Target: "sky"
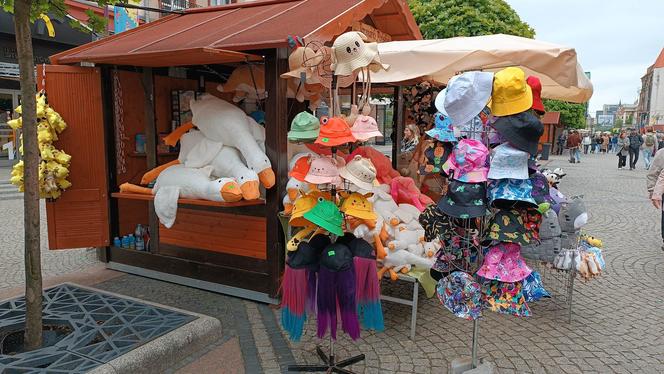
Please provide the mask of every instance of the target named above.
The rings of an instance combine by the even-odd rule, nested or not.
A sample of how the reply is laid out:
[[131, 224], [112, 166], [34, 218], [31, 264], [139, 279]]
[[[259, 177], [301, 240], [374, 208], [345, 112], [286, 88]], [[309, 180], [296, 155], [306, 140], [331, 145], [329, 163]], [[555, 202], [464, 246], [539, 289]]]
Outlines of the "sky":
[[654, 62], [664, 46], [664, 0], [506, 0], [525, 22], [535, 29], [537, 39], [544, 41], [566, 45], [576, 49], [579, 61], [584, 70], [591, 72], [591, 78], [594, 88], [594, 94], [590, 101], [590, 113], [594, 118], [596, 110], [601, 110], [603, 104], [634, 103], [637, 99], [641, 83], [640, 79]]

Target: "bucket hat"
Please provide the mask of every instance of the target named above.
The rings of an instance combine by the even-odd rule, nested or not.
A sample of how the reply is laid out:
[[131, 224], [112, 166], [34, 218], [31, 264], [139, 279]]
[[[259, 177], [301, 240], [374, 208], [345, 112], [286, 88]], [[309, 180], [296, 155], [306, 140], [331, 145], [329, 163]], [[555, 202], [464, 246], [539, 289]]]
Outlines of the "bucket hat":
[[477, 274], [486, 279], [497, 280], [504, 282], [516, 282], [522, 280], [531, 274], [532, 270], [528, 267], [520, 253], [520, 245], [513, 243], [500, 243], [490, 248], [484, 258], [483, 264], [477, 272]]
[[482, 293], [484, 297], [483, 302], [485, 308], [495, 312], [521, 317], [530, 316], [531, 312], [523, 294], [522, 287], [522, 282], [516, 282], [512, 283], [493, 280], [482, 282], [481, 287]]
[[543, 298], [551, 298], [551, 295], [545, 289], [542, 282], [540, 274], [536, 271], [532, 271], [530, 275], [523, 280], [522, 285], [522, 290], [526, 303], [534, 302], [538, 301]]
[[389, 66], [381, 63], [378, 50], [378, 44], [374, 42], [367, 42], [367, 38], [363, 33], [355, 31], [351, 31], [340, 35], [333, 43], [332, 49], [335, 60], [332, 67], [336, 75], [346, 76], [350, 75], [358, 69], [368, 67], [373, 71], [377, 71], [389, 68]]
[[438, 282], [437, 289], [437, 295], [442, 305], [456, 316], [462, 318], [469, 320], [475, 320], [481, 316], [482, 298], [480, 284], [476, 282], [470, 274], [459, 271], [455, 271]]
[[370, 159], [364, 158], [357, 154], [353, 159], [340, 169], [340, 175], [344, 178], [363, 190], [372, 190], [374, 186], [373, 182], [376, 178], [376, 169]]
[[437, 205], [440, 211], [450, 216], [465, 219], [483, 216], [488, 214], [486, 199], [486, 191], [484, 183], [467, 183], [456, 180], [452, 180], [449, 185], [447, 194], [441, 197]]
[[424, 211], [419, 216], [418, 220], [425, 232], [425, 240], [428, 242], [438, 239], [445, 240], [450, 238], [453, 233], [453, 228], [450, 217], [440, 211], [436, 205], [433, 204], [426, 207]]
[[494, 124], [494, 128], [499, 132], [500, 136], [516, 148], [529, 153], [534, 156], [537, 154], [538, 146], [538, 142], [544, 131], [543, 125], [539, 119], [529, 112], [525, 112], [517, 114], [498, 118]]
[[293, 167], [289, 173], [289, 176], [303, 182], [305, 181], [305, 178], [308, 173], [310, 169], [312, 155], [304, 155], [306, 156], [299, 157], [295, 163]]
[[358, 140], [362, 141], [366, 141], [374, 137], [382, 137], [383, 135], [379, 130], [376, 120], [372, 117], [367, 115], [359, 115], [356, 119], [351, 128], [351, 132], [354, 137]]
[[470, 121], [481, 112], [488, 102], [491, 97], [491, 93], [493, 85], [493, 79], [494, 73], [488, 72], [470, 71], [457, 76], [450, 80], [445, 90], [441, 91], [435, 101], [436, 107], [443, 114], [447, 113], [454, 125], [461, 125]]
[[515, 243], [525, 247], [533, 241], [531, 236], [525, 226], [521, 213], [517, 210], [499, 210], [491, 219], [489, 223], [489, 229], [487, 233], [483, 244], [488, 244], [486, 242], [495, 241]]
[[550, 195], [549, 184], [547, 178], [540, 172], [535, 172], [530, 176], [530, 180], [533, 188], [531, 194], [533, 198], [537, 204], [549, 203], [551, 204], [554, 202]]
[[502, 209], [522, 208], [533, 207], [537, 208], [538, 205], [532, 197], [532, 185], [530, 179], [501, 179], [497, 180], [492, 180], [489, 184], [488, 189], [489, 203], [494, 207]]
[[316, 205], [317, 201], [317, 197], [313, 194], [304, 194], [299, 197], [294, 201], [293, 208], [289, 222], [290, 226], [296, 227], [300, 227], [309, 226], [310, 222], [302, 217], [304, 214], [309, 211]]
[[301, 46], [292, 51], [288, 59], [290, 71], [281, 75], [281, 78], [287, 78], [300, 79], [304, 73], [305, 78], [308, 83], [315, 83], [310, 80], [313, 76], [313, 71], [311, 68], [322, 62], [323, 57], [322, 53], [313, 50], [311, 47]]
[[310, 183], [317, 184], [337, 183], [339, 176], [339, 172], [337, 167], [336, 160], [326, 156], [321, 156], [319, 157], [312, 158], [309, 170], [305, 177], [305, 181]]
[[487, 177], [494, 180], [501, 179], [529, 179], [528, 166], [528, 162], [529, 154], [513, 147], [509, 143], [504, 143], [494, 148], [493, 155], [491, 158], [489, 171]]
[[349, 247], [353, 256], [362, 258], [375, 259], [376, 255], [374, 247], [369, 243], [365, 240], [361, 238], [355, 238], [348, 243], [348, 247]]
[[317, 117], [308, 112], [304, 111], [297, 114], [292, 121], [290, 130], [287, 136], [289, 140], [293, 142], [314, 141], [318, 137], [320, 130], [320, 123]]
[[[319, 84], [326, 88], [331, 88], [332, 79], [335, 74], [334, 69], [332, 66], [333, 62], [333, 52], [331, 47], [323, 46], [315, 52], [322, 55], [322, 61], [312, 68], [313, 72], [312, 82]], [[347, 76], [337, 76], [337, 87], [347, 87], [356, 81], [359, 71], [356, 71]]]
[[486, 167], [486, 160], [489, 152], [482, 142], [472, 139], [462, 139], [454, 148], [452, 153], [442, 167], [443, 171], [454, 179], [464, 182], [471, 183], [487, 182], [488, 169]]
[[532, 92], [533, 102], [531, 108], [540, 114], [545, 114], [545, 108], [542, 101], [541, 96], [542, 87], [540, 79], [536, 76], [527, 76], [526, 82], [530, 87]]
[[377, 217], [376, 213], [374, 212], [372, 203], [367, 200], [367, 198], [374, 194], [370, 193], [365, 195], [355, 192], [346, 196], [344, 201], [340, 209], [344, 213], [350, 216], [356, 217], [362, 219], [375, 220]]
[[505, 116], [520, 113], [529, 110], [533, 104], [533, 97], [531, 88], [526, 82], [525, 72], [521, 69], [516, 67], [509, 67], [495, 73], [493, 84], [493, 92], [491, 98], [491, 105], [492, 113], [496, 116]]
[[346, 121], [339, 117], [332, 117], [330, 118], [322, 118], [320, 131], [315, 143], [321, 145], [331, 147], [337, 146], [348, 143], [355, 142], [356, 140], [351, 131]]
[[532, 208], [521, 209], [520, 212], [524, 221], [524, 224], [528, 233], [534, 241], [540, 241], [540, 228], [542, 220], [542, 213], [540, 213], [539, 208], [534, 208], [530, 207]]
[[319, 256], [321, 251], [308, 242], [303, 241], [298, 244], [296, 251], [289, 251], [287, 257], [288, 265], [293, 269], [302, 269], [317, 270], [319, 263]]
[[451, 272], [457, 270], [469, 268], [470, 263], [475, 259], [479, 252], [479, 247], [476, 240], [466, 238], [455, 234], [455, 235], [444, 241], [444, 245], [440, 248], [436, 254], [436, 259], [432, 268], [433, 270], [446, 275]]
[[424, 150], [425, 159], [426, 161], [424, 165], [420, 166], [419, 173], [421, 175], [441, 174], [447, 176], [443, 170], [442, 166], [452, 153], [454, 147], [453, 143], [436, 141]]
[[342, 236], [343, 232], [342, 228], [343, 216], [336, 205], [332, 202], [319, 197], [315, 206], [303, 215], [303, 217], [312, 223], [338, 236]]
[[427, 135], [438, 141], [445, 142], [456, 142], [457, 140], [454, 134], [454, 128], [451, 121], [448, 116], [443, 115], [443, 114], [439, 112], [435, 114], [434, 127], [426, 132]]

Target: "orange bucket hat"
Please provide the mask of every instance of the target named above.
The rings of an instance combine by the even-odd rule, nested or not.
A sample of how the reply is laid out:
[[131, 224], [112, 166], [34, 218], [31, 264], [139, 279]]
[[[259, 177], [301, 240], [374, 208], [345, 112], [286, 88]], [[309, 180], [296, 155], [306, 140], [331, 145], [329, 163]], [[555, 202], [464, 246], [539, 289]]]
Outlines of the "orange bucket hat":
[[301, 182], [305, 182], [305, 177], [308, 173], [311, 165], [310, 160], [312, 156], [308, 155], [299, 158], [296, 162], [292, 169], [289, 173], [289, 176], [294, 178]]
[[352, 134], [351, 130], [346, 121], [339, 117], [334, 117], [327, 119], [325, 117], [321, 119], [321, 126], [319, 135], [315, 142], [315, 143], [329, 147], [333, 147], [348, 143], [356, 142], [356, 138]]

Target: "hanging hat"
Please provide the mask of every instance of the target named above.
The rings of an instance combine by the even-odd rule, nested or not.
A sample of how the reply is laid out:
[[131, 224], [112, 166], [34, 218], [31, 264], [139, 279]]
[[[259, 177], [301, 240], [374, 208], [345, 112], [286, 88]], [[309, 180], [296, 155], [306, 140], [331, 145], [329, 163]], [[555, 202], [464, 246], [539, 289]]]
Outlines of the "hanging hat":
[[489, 151], [483, 143], [477, 140], [471, 139], [462, 139], [454, 148], [452, 153], [442, 167], [443, 171], [454, 179], [464, 182], [473, 183], [486, 182], [488, 170], [486, 167], [486, 161]]
[[526, 303], [534, 302], [538, 301], [543, 298], [551, 298], [551, 295], [545, 289], [542, 282], [540, 274], [536, 271], [532, 271], [530, 275], [523, 280], [522, 285], [522, 290]]
[[343, 144], [355, 142], [356, 141], [346, 121], [339, 117], [326, 118], [321, 119], [321, 126], [319, 135], [315, 142], [317, 144], [329, 147], [339, 146]]
[[336, 164], [336, 160], [326, 156], [322, 156], [313, 158], [308, 172], [304, 181], [315, 184], [319, 184], [336, 183], [339, 176], [339, 172]]
[[488, 214], [486, 199], [486, 191], [484, 183], [467, 183], [456, 180], [452, 180], [449, 185], [447, 194], [441, 197], [437, 205], [441, 212], [453, 217], [466, 219], [483, 216]]
[[292, 251], [288, 252], [287, 259], [288, 264], [291, 268], [296, 269], [302, 269], [317, 270], [319, 263], [319, 256], [321, 251], [308, 242], [304, 242], [304, 241], [299, 243], [296, 251]]
[[481, 283], [481, 288], [484, 299], [484, 307], [495, 312], [521, 317], [530, 316], [531, 313], [522, 291], [522, 283], [518, 282], [510, 283], [492, 280]]
[[424, 150], [426, 162], [424, 165], [420, 166], [419, 175], [425, 175], [440, 174], [446, 177], [448, 176], [442, 168], [443, 165], [452, 153], [454, 147], [453, 143], [447, 142], [435, 141]]
[[322, 53], [316, 52], [311, 47], [300, 46], [292, 51], [288, 59], [290, 71], [281, 75], [281, 78], [293, 78], [299, 80], [304, 72], [304, 75], [307, 82], [313, 77], [313, 70], [310, 68], [317, 65], [322, 61], [323, 57]]
[[447, 273], [457, 270], [463, 269], [467, 269], [479, 253], [478, 241], [474, 238], [467, 238], [464, 236], [455, 235], [443, 241], [443, 245], [436, 254], [436, 259], [432, 268], [438, 272], [447, 275]]
[[524, 112], [517, 114], [498, 118], [494, 124], [494, 127], [502, 137], [504, 139], [516, 148], [529, 153], [534, 156], [538, 153], [538, 142], [544, 131], [543, 125], [539, 119], [529, 112]]
[[433, 204], [426, 207], [424, 211], [419, 216], [418, 220], [425, 232], [425, 240], [428, 242], [438, 239], [444, 240], [450, 238], [453, 232], [452, 224], [449, 216], [441, 212], [436, 205]]
[[372, 194], [363, 195], [359, 193], [355, 192], [349, 195], [345, 199], [340, 209], [341, 211], [350, 216], [356, 217], [362, 219], [375, 220], [377, 217], [376, 213], [374, 212], [372, 203], [367, 200]]
[[526, 83], [525, 74], [522, 69], [515, 67], [509, 67], [495, 73], [493, 84], [493, 91], [491, 105], [493, 115], [498, 116], [505, 116], [520, 113], [529, 110], [533, 104], [533, 97], [531, 87]]
[[336, 272], [348, 270], [352, 267], [353, 263], [352, 261], [353, 255], [350, 249], [347, 245], [340, 243], [333, 243], [326, 246], [320, 257], [320, 266], [323, 266], [327, 269]]
[[541, 96], [542, 87], [540, 79], [536, 76], [528, 76], [526, 80], [527, 83], [530, 87], [532, 92], [533, 100], [532, 106], [531, 108], [540, 114], [545, 114], [545, 108], [542, 101]]
[[518, 210], [499, 210], [491, 219], [489, 223], [489, 230], [485, 239], [485, 242], [495, 241], [515, 243], [525, 246], [531, 243], [532, 239], [525, 226], [522, 216]]
[[530, 176], [530, 180], [533, 188], [531, 194], [533, 198], [537, 204], [548, 203], [552, 204], [553, 200], [550, 195], [549, 184], [547, 178], [543, 174], [539, 172], [535, 172]]
[[471, 121], [474, 117], [478, 115], [487, 104], [491, 96], [493, 81], [493, 73], [488, 72], [470, 71], [452, 78], [445, 90], [441, 91], [435, 101], [436, 107], [443, 114], [447, 113], [454, 125], [461, 125]]
[[382, 133], [379, 131], [378, 126], [376, 121], [373, 117], [366, 115], [358, 115], [351, 129], [352, 135], [358, 140], [362, 141], [366, 141], [374, 137], [383, 137]]
[[288, 140], [293, 142], [312, 141], [318, 137], [320, 130], [320, 123], [317, 117], [308, 112], [304, 111], [297, 114], [292, 121], [290, 130], [288, 133]]
[[310, 169], [311, 163], [311, 155], [306, 155], [297, 159], [293, 167], [289, 173], [289, 176], [294, 178], [299, 181], [304, 182], [305, 178], [308, 173]]
[[490, 179], [529, 179], [528, 166], [529, 153], [517, 149], [506, 143], [504, 143], [494, 148], [493, 156], [491, 157], [489, 173], [487, 177]]
[[520, 210], [527, 232], [535, 242], [540, 240], [540, 235], [539, 233], [542, 220], [542, 213], [540, 213], [539, 208], [531, 208], [522, 209]]
[[481, 316], [481, 290], [479, 285], [470, 274], [459, 271], [455, 271], [438, 282], [437, 289], [437, 295], [442, 304], [451, 312], [458, 317], [473, 321]]
[[343, 234], [342, 226], [343, 220], [343, 216], [335, 204], [320, 197], [314, 207], [303, 215], [303, 217], [312, 223], [338, 236], [342, 236]]
[[370, 160], [359, 155], [357, 155], [340, 170], [340, 175], [344, 178], [363, 190], [373, 190], [374, 185], [373, 183], [376, 178], [376, 169]]
[[361, 238], [355, 238], [347, 244], [350, 249], [353, 257], [358, 257], [370, 259], [375, 259], [376, 257], [375, 250], [373, 246], [365, 240]]
[[493, 180], [489, 183], [488, 190], [489, 202], [491, 206], [502, 209], [522, 208], [533, 207], [537, 208], [538, 205], [532, 197], [532, 185], [530, 179], [501, 179], [497, 180]]
[[532, 271], [525, 262], [520, 253], [520, 245], [513, 243], [501, 243], [490, 248], [484, 258], [483, 264], [476, 273], [486, 279], [497, 280], [504, 282], [515, 282], [520, 281], [530, 275]]
[[300, 227], [309, 226], [311, 223], [307, 220], [303, 218], [304, 214], [311, 210], [316, 204], [318, 200], [318, 196], [314, 193], [310, 193], [299, 196], [294, 202], [293, 208], [289, 222], [290, 226], [296, 227]]
[[[333, 57], [332, 48], [325, 46], [316, 51], [323, 56], [322, 61], [312, 68], [314, 75], [311, 82], [316, 82], [329, 89], [332, 85], [332, 79], [335, 74], [333, 67], [332, 69]], [[359, 71], [354, 71], [351, 75], [345, 76], [341, 76], [337, 75], [337, 87], [348, 87], [356, 81]]]
[[363, 33], [355, 31], [351, 31], [343, 34], [336, 38], [333, 44], [332, 49], [334, 55], [335, 61], [332, 67], [336, 75], [347, 76], [361, 68], [368, 67], [373, 71], [377, 71], [389, 68], [389, 65], [381, 64], [378, 49], [378, 44], [374, 42], [370, 43], [366, 42], [367, 38]]
[[439, 112], [435, 114], [435, 126], [431, 129], [425, 132], [427, 135], [438, 141], [445, 142], [456, 142], [456, 138], [454, 134], [454, 129], [451, 121], [448, 116], [446, 116]]

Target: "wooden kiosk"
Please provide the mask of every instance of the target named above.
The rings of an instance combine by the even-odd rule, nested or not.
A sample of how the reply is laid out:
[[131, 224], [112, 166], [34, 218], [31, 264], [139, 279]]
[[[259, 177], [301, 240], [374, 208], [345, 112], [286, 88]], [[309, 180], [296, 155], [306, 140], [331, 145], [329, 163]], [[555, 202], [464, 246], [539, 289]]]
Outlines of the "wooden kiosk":
[[[53, 65], [39, 66], [38, 73], [49, 102], [70, 125], [56, 145], [71, 155], [70, 179], [73, 185], [58, 201], [47, 202], [49, 245], [51, 249], [101, 247], [103, 259], [112, 269], [265, 302], [276, 302], [280, 277], [284, 267], [284, 245], [282, 229], [278, 217], [287, 179], [288, 164], [286, 136], [291, 118], [305, 107], [287, 97], [286, 81], [278, 77], [288, 70], [288, 35], [301, 36], [307, 42], [316, 41], [329, 44], [340, 34], [352, 29], [375, 33], [396, 40], [421, 39], [421, 35], [405, 0], [274, 0], [188, 10], [180, 14], [174, 14], [132, 30], [69, 50], [51, 57]], [[266, 121], [266, 151], [278, 181], [262, 200], [227, 203], [180, 199], [176, 224], [168, 230], [158, 223], [150, 196], [118, 193], [119, 185], [125, 182], [137, 183], [144, 172], [178, 157], [176, 152], [158, 151], [159, 134], [171, 132], [171, 91], [176, 90], [205, 91], [230, 100], [227, 94], [219, 92], [216, 87], [233, 68], [243, 64], [264, 64], [265, 90], [270, 93], [265, 103]], [[149, 225], [152, 243], [149, 252], [113, 247], [112, 238], [132, 232], [138, 223]], [[134, 139], [139, 132], [146, 135], [146, 153], [136, 153]]]

